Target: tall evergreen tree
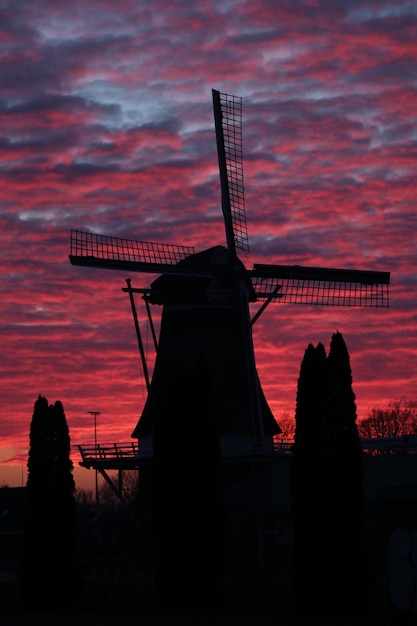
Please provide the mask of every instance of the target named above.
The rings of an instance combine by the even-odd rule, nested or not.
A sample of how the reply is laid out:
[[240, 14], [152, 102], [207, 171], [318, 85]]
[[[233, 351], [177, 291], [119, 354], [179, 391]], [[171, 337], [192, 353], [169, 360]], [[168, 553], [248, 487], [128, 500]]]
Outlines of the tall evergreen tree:
[[335, 574], [332, 579], [332, 595], [335, 608], [340, 610], [344, 608], [352, 613], [369, 612], [372, 608], [373, 583], [367, 551], [363, 488], [362, 450], [358, 431], [355, 397], [352, 387], [352, 374], [349, 354], [341, 332], [336, 332], [332, 337], [327, 364], [329, 387], [328, 413], [327, 417], [329, 438], [332, 453], [329, 457], [327, 482], [329, 507], [327, 514], [332, 522], [329, 526], [328, 535], [329, 546], [337, 546], [337, 550], [330, 551], [330, 568]]
[[323, 580], [321, 574], [323, 535], [325, 531], [321, 511], [324, 505], [323, 483], [325, 479], [326, 467], [326, 446], [327, 442], [325, 417], [326, 413], [326, 353], [323, 345], [314, 346], [309, 344], [302, 360], [298, 382], [295, 417], [296, 425], [291, 466], [290, 485], [292, 500], [293, 539], [292, 594], [292, 603], [296, 611], [312, 611], [323, 592]]
[[35, 403], [30, 430], [30, 446], [28, 458], [27, 503], [23, 548], [18, 570], [19, 593], [22, 602], [29, 608], [40, 608], [45, 609], [72, 606], [80, 600], [81, 584], [76, 555], [75, 536], [75, 508], [73, 466], [70, 456], [70, 436], [62, 403], [58, 401], [49, 406], [46, 398], [40, 395]]
[[294, 541], [292, 587], [292, 600], [295, 609], [314, 614], [361, 612], [370, 608], [372, 592], [367, 559], [362, 491], [362, 452], [356, 422], [356, 409], [349, 355], [341, 333], [333, 334], [328, 358], [321, 343], [315, 348], [309, 344], [302, 362], [298, 384], [296, 412], [296, 429], [291, 471], [291, 485]]

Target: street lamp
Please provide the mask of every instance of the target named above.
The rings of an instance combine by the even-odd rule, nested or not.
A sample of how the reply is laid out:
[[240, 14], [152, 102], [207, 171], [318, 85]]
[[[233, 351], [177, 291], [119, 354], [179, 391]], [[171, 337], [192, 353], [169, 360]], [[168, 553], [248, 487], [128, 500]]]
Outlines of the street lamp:
[[[94, 444], [96, 460], [97, 460], [97, 416], [101, 414], [99, 411], [89, 411], [86, 413], [93, 415], [94, 417]], [[97, 465], [95, 468], [95, 494], [96, 508], [98, 508], [99, 501], [98, 492], [98, 476]]]

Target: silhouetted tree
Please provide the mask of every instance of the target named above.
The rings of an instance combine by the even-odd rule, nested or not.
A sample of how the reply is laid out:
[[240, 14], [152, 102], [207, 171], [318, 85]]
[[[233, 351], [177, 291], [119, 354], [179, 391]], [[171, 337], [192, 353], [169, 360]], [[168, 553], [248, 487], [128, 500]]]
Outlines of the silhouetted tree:
[[294, 417], [288, 413], [282, 413], [279, 418], [278, 422], [282, 432], [279, 436], [280, 441], [292, 443], [294, 441], [295, 431], [295, 421]]
[[409, 400], [405, 398], [400, 398], [400, 400], [389, 403], [385, 408], [372, 408], [367, 417], [358, 422], [358, 429], [361, 437], [369, 438], [376, 437], [393, 437], [413, 434], [417, 434], [417, 401]]
[[323, 578], [321, 574], [322, 558], [322, 546], [325, 539], [325, 530], [320, 512], [325, 504], [325, 497], [323, 492], [326, 470], [325, 464], [326, 454], [325, 446], [327, 442], [325, 431], [326, 401], [326, 355], [323, 343], [315, 347], [309, 343], [302, 360], [298, 382], [295, 417], [296, 425], [291, 465], [290, 484], [292, 499], [293, 537], [292, 592], [292, 603], [295, 610], [308, 612], [314, 609], [318, 602], [323, 602]]
[[111, 508], [115, 509], [129, 505], [134, 506], [137, 500], [138, 488], [138, 477], [139, 475], [137, 470], [122, 470], [113, 476], [114, 483], [117, 487], [117, 492], [106, 482], [101, 485], [99, 492], [100, 495], [99, 500], [102, 507]]
[[342, 614], [369, 611], [372, 599], [372, 583], [366, 551], [366, 543], [362, 487], [362, 452], [356, 422], [356, 409], [349, 355], [341, 333], [337, 332], [332, 337], [328, 358], [321, 343], [315, 348], [309, 344], [301, 365], [297, 393], [295, 441], [293, 451], [291, 478], [294, 542], [292, 596], [294, 607], [315, 614], [337, 613]]
[[367, 555], [363, 489], [362, 449], [358, 432], [355, 396], [352, 387], [352, 373], [348, 351], [341, 333], [336, 332], [332, 337], [327, 364], [329, 387], [329, 398], [327, 410], [328, 435], [330, 452], [327, 475], [328, 494], [326, 515], [329, 520], [328, 535], [329, 571], [334, 609], [341, 613], [357, 613], [368, 612], [372, 607], [373, 585], [370, 563]]
[[34, 609], [38, 608], [45, 609], [72, 606], [80, 600], [81, 585], [77, 562], [74, 530], [75, 518], [74, 480], [72, 473], [73, 466], [70, 456], [70, 437], [62, 403], [58, 401], [49, 406], [46, 398], [40, 395], [35, 403], [30, 430], [30, 446], [28, 459], [27, 502], [23, 548], [18, 570], [19, 595], [22, 602], [29, 608]]

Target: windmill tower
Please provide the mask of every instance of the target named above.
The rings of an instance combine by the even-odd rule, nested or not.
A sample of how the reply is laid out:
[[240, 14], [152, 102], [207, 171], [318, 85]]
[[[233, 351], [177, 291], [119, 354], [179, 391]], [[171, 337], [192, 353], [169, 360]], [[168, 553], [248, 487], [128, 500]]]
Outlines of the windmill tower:
[[[226, 236], [226, 246], [218, 245], [197, 253], [190, 247], [135, 241], [73, 230], [71, 234], [70, 262], [74, 265], [161, 274], [148, 288], [132, 288], [130, 279], [125, 290], [130, 295], [148, 393], [147, 402], [132, 436], [142, 441], [153, 439], [156, 416], [164, 408], [160, 405], [171, 380], [176, 379], [175, 403], [181, 404], [175, 408], [180, 416], [189, 397], [190, 385], [195, 385], [195, 372], [200, 372], [205, 382], [199, 385], [200, 393], [212, 408], [212, 417], [219, 435], [222, 454], [226, 456], [238, 450], [251, 455], [255, 449], [267, 453], [271, 451], [273, 436], [280, 431], [264, 396], [256, 369], [251, 327], [271, 302], [374, 307], [387, 307], [390, 274], [386, 272], [347, 270], [264, 264], [256, 264], [248, 270], [237, 256], [237, 249], [249, 252], [244, 196], [242, 146], [242, 98], [221, 93], [213, 89], [212, 94], [221, 188], [221, 200]], [[149, 304], [163, 306], [160, 333], [153, 375], [150, 381], [142, 344], [133, 296], [135, 292], [142, 294], [151, 320]], [[249, 303], [261, 303], [258, 310], [251, 320]]]

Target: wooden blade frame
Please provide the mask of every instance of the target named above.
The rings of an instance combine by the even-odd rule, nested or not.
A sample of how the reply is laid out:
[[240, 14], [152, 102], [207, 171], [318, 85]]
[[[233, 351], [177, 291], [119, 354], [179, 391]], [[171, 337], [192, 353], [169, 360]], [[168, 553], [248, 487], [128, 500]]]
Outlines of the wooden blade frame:
[[249, 271], [258, 300], [270, 300], [286, 303], [335, 306], [385, 308], [389, 308], [389, 296], [388, 287], [390, 280], [390, 272], [385, 272], [315, 268], [305, 268], [298, 266], [287, 266], [255, 264], [253, 270]]
[[143, 242], [97, 234], [76, 230], [71, 230], [70, 259], [72, 265], [95, 267], [101, 268], [156, 273], [171, 272], [178, 262], [195, 253], [194, 247], [182, 246], [158, 243]]
[[242, 135], [242, 98], [212, 90], [218, 156], [221, 186], [222, 208], [225, 224], [227, 245], [232, 255], [236, 257], [236, 247], [248, 253], [249, 249], [245, 208], [243, 172]]

